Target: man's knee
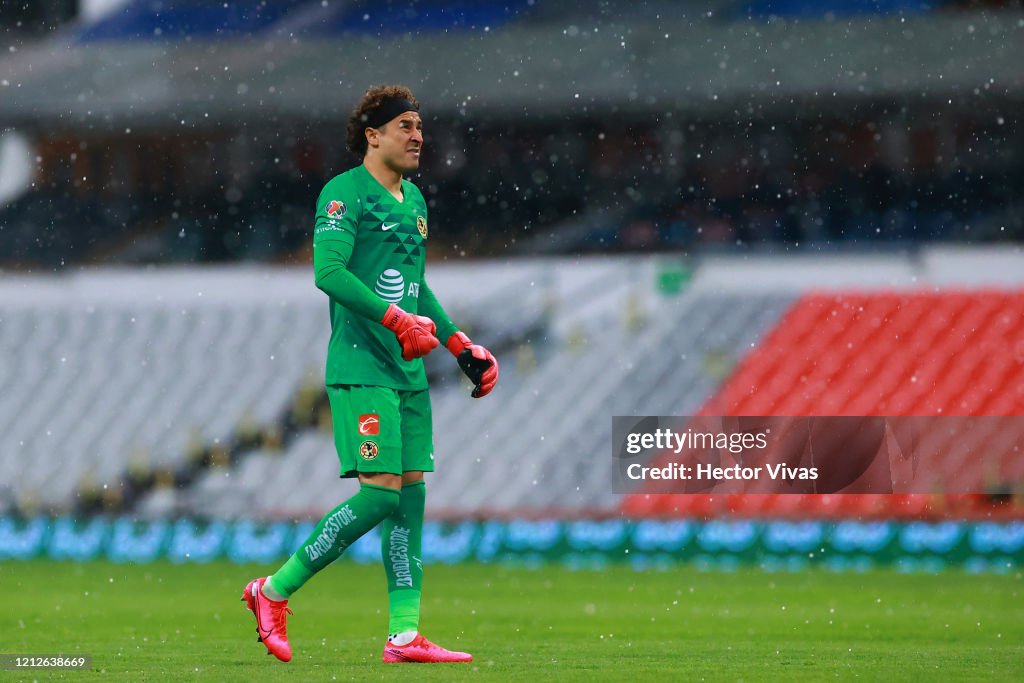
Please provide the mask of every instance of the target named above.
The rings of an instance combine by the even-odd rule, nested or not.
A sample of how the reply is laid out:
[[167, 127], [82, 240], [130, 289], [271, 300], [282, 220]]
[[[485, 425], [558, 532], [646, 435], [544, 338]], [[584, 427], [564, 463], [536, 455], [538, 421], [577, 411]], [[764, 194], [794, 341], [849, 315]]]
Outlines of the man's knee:
[[386, 473], [359, 473], [359, 480], [361, 484], [366, 484], [393, 489], [399, 491], [401, 488], [403, 481], [402, 475]]

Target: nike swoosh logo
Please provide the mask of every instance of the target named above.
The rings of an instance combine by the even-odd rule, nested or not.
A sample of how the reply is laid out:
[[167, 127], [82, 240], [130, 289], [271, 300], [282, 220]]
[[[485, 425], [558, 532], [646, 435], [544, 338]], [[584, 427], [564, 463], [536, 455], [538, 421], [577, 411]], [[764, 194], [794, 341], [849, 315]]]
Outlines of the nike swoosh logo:
[[263, 627], [260, 616], [259, 600], [263, 597], [258, 585], [254, 585], [251, 593], [254, 599], [255, 614], [257, 622], [257, 631], [258, 635], [261, 639], [269, 637], [275, 630], [272, 628], [268, 630]]
[[393, 224], [382, 223], [382, 230], [387, 231], [392, 229], [399, 225], [399, 223], [391, 223]]
[[274, 629], [272, 628], [268, 630], [263, 627], [260, 617], [260, 612], [259, 607], [257, 602], [255, 613], [256, 613], [257, 627], [257, 631], [260, 638], [267, 638], [273, 633]]

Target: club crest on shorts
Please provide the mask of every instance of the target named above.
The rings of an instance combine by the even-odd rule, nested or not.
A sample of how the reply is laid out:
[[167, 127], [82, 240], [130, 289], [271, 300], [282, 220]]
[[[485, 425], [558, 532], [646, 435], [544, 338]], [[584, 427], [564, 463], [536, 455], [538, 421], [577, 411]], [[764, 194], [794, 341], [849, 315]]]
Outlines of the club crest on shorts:
[[418, 231], [423, 239], [426, 239], [428, 235], [428, 230], [427, 223], [426, 219], [422, 216], [417, 216], [416, 222]]
[[343, 201], [331, 200], [326, 205], [325, 210], [328, 216], [332, 218], [337, 218], [343, 216], [347, 211], [347, 207]]
[[380, 420], [378, 414], [361, 414], [358, 419], [358, 433], [365, 436], [374, 435], [378, 435], [380, 430]]
[[367, 440], [361, 443], [359, 450], [361, 457], [365, 460], [374, 460], [379, 454], [379, 448], [375, 442]]

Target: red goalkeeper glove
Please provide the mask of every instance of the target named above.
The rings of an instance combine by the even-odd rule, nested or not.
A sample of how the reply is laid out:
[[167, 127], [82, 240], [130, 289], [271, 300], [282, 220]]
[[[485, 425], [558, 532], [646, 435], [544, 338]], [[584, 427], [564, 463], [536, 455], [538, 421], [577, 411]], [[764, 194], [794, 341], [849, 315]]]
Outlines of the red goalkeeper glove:
[[488, 395], [497, 383], [499, 372], [498, 362], [492, 353], [482, 346], [475, 344], [463, 332], [457, 331], [448, 338], [446, 345], [447, 349], [457, 358], [459, 366], [475, 385], [471, 397], [478, 398]]
[[384, 327], [394, 332], [401, 346], [403, 359], [407, 361], [427, 355], [432, 350], [440, 344], [436, 337], [436, 325], [429, 317], [409, 314], [395, 304], [390, 304], [381, 322]]

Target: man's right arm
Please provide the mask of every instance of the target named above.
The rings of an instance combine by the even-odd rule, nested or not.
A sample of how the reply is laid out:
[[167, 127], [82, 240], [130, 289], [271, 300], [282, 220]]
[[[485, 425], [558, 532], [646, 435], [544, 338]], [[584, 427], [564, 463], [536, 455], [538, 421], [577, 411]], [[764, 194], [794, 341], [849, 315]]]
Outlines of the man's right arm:
[[377, 322], [382, 320], [388, 307], [387, 303], [370, 291], [347, 267], [353, 251], [358, 223], [359, 196], [344, 191], [344, 186], [337, 187], [331, 182], [319, 196], [314, 225], [313, 253], [315, 284], [331, 298], [357, 314]]
[[314, 244], [314, 252], [313, 256], [316, 286], [336, 301], [357, 314], [377, 322], [382, 320], [388, 308], [388, 304], [372, 292], [346, 267], [353, 248], [353, 242], [340, 239], [330, 239]]

